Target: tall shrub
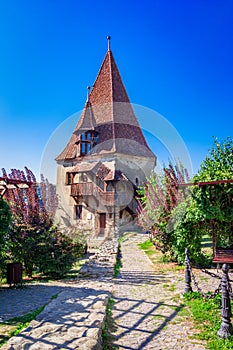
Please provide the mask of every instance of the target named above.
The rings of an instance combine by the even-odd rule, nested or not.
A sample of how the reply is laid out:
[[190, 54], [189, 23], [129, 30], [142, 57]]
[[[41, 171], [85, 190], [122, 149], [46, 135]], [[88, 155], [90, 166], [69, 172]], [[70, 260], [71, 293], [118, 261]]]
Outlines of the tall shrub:
[[[221, 142], [216, 138], [210, 151], [202, 163], [198, 172], [194, 177], [192, 182], [207, 182], [206, 185], [197, 185], [193, 186], [187, 201], [179, 205], [173, 210], [172, 214], [175, 223], [174, 228], [174, 239], [172, 248], [179, 262], [183, 261], [185, 248], [189, 248], [190, 253], [192, 258], [196, 261], [202, 256], [201, 251], [201, 242], [203, 234], [215, 235], [217, 240], [216, 245], [223, 247], [233, 247], [233, 183], [211, 184], [207, 184], [212, 181], [233, 180], [233, 140], [229, 137]], [[182, 210], [183, 205], [183, 214], [179, 220], [176, 215]]]
[[0, 274], [1, 278], [5, 270], [6, 264], [5, 265], [6, 260], [7, 244], [7, 234], [9, 230], [9, 226], [11, 222], [12, 218], [11, 212], [10, 208], [8, 204], [4, 199], [0, 197]]
[[171, 228], [171, 213], [178, 203], [186, 197], [185, 191], [179, 191], [179, 184], [187, 181], [188, 175], [182, 164], [176, 164], [175, 166], [171, 163], [169, 163], [168, 167], [164, 167], [162, 174], [152, 173], [144, 186], [138, 191], [141, 201], [141, 206], [139, 211], [138, 222], [145, 230], [149, 230], [153, 237], [153, 241], [156, 247], [164, 253], [172, 252], [171, 248], [173, 240], [173, 228]]
[[70, 269], [75, 261], [84, 253], [84, 246], [74, 242], [74, 241], [65, 235], [60, 232], [56, 227], [51, 227], [49, 231], [44, 235], [44, 239], [38, 244], [37, 249], [38, 253], [37, 255], [36, 264], [39, 269], [39, 271], [48, 276], [55, 278], [60, 278], [66, 274]]
[[[233, 183], [222, 183], [218, 184], [201, 186], [195, 186], [192, 194], [193, 198], [196, 202], [199, 209], [203, 214], [206, 222], [209, 227], [208, 232], [214, 231], [217, 239], [217, 245], [224, 247], [233, 247]], [[220, 141], [216, 138], [212, 147], [209, 153], [201, 164], [200, 169], [194, 179], [195, 182], [207, 181], [233, 180], [233, 141], [229, 136], [226, 140]]]
[[82, 249], [83, 245], [78, 243], [75, 244], [72, 240], [63, 235], [54, 227], [52, 222], [55, 212], [57, 203], [55, 187], [42, 177], [40, 188], [36, 180], [34, 174], [26, 167], [25, 172], [14, 169], [8, 175], [3, 168], [3, 177], [28, 182], [29, 187], [26, 188], [21, 186], [14, 188], [8, 190], [6, 197], [12, 210], [13, 218], [7, 238], [8, 244], [8, 259], [14, 261], [18, 261], [22, 262], [28, 276], [32, 277], [33, 267], [39, 267], [41, 272], [51, 275], [60, 277], [65, 274], [79, 254], [83, 253]]

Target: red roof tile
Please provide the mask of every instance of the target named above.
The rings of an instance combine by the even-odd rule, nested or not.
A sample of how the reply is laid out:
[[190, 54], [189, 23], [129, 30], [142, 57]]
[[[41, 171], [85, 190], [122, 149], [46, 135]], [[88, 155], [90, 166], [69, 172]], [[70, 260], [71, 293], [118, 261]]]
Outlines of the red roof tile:
[[92, 150], [92, 154], [101, 153], [111, 153], [115, 152], [132, 155], [138, 155], [148, 157], [155, 157], [153, 153], [148, 146], [131, 105], [112, 53], [110, 49], [106, 54], [96, 79], [89, 97], [89, 101], [85, 105], [84, 109], [71, 138], [65, 149], [55, 160], [75, 159], [76, 155], [74, 149], [79, 135], [85, 131], [95, 129], [99, 134], [99, 140], [97, 146]]

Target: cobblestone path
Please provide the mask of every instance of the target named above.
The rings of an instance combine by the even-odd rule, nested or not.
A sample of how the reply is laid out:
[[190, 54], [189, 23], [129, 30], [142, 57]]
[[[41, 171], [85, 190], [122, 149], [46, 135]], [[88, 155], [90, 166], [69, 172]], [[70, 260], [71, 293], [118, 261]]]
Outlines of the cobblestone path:
[[[32, 297], [33, 304], [30, 306], [33, 308], [43, 305], [51, 297], [51, 293], [59, 293], [57, 297], [51, 300], [45, 308], [30, 325], [17, 336], [11, 338], [0, 350], [24, 350], [28, 349], [33, 350], [71, 349], [89, 350], [93, 349], [98, 350], [102, 350], [101, 341], [101, 337], [102, 329], [104, 325], [106, 306], [112, 287], [106, 280], [105, 282], [90, 280], [77, 280], [73, 283], [59, 283], [55, 286], [45, 285], [43, 289], [41, 285], [31, 286], [21, 290], [13, 290], [16, 296], [14, 300], [8, 300], [8, 304], [7, 312], [1, 317], [7, 319], [9, 316], [26, 314], [23, 310], [30, 304], [30, 300], [31, 290], [35, 293]], [[2, 302], [8, 291], [4, 291], [0, 296]], [[1, 305], [0, 310], [3, 310]]]
[[[107, 299], [112, 291], [114, 300], [113, 309], [114, 333], [114, 349], [125, 350], [150, 350], [167, 349], [178, 350], [182, 349], [189, 350], [198, 350], [205, 349], [205, 343], [192, 338], [195, 331], [188, 319], [184, 317], [187, 312], [182, 303], [181, 293], [184, 289], [184, 276], [171, 270], [157, 273], [149, 259], [143, 251], [137, 245], [149, 238], [144, 234], [131, 234], [126, 236], [121, 244], [122, 258], [122, 265], [120, 273], [117, 278], [102, 275], [98, 277], [78, 279], [68, 282], [54, 282], [27, 286], [26, 288], [14, 290], [0, 290], [0, 321], [24, 314], [48, 303], [46, 307], [30, 325], [17, 336], [10, 339], [0, 350], [39, 350], [62, 349], [101, 350], [101, 329], [104, 323]], [[219, 283], [219, 279], [207, 277], [197, 270], [201, 288], [206, 291], [215, 289]], [[51, 300], [51, 296], [57, 295], [56, 299]]]
[[194, 350], [205, 349], [205, 345], [199, 341], [190, 338], [194, 332], [191, 324], [182, 322], [179, 313], [183, 309], [181, 296], [170, 287], [174, 284], [174, 276], [167, 274], [158, 274], [154, 272], [152, 264], [144, 252], [139, 249], [137, 244], [145, 239], [142, 235], [138, 234], [121, 243], [122, 259], [122, 263], [121, 272], [115, 282], [113, 294], [114, 303], [113, 312], [113, 317], [116, 328], [114, 335], [115, 339], [114, 343], [117, 349], [143, 350], [156, 349], [190, 349]]
[[41, 284], [39, 283], [29, 284], [26, 288], [14, 289], [8, 289], [10, 288], [0, 290], [0, 322], [3, 322], [9, 319], [16, 317], [22, 316], [29, 313], [46, 304], [50, 301], [51, 298], [59, 293], [64, 289], [64, 285], [55, 285], [51, 283], [45, 283]]

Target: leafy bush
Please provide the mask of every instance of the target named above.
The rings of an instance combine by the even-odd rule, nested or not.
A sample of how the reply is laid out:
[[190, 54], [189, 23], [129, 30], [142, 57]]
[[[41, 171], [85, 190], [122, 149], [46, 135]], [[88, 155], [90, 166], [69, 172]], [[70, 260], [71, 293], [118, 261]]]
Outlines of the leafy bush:
[[71, 268], [73, 264], [78, 258], [84, 254], [85, 245], [79, 242], [73, 240], [67, 236], [58, 231], [56, 227], [52, 227], [44, 236], [44, 238], [39, 244], [37, 248], [38, 253], [35, 262], [40, 271], [44, 274], [53, 278], [60, 278], [64, 276]]
[[38, 226], [32, 227], [33, 226], [28, 227], [24, 225], [14, 225], [11, 229], [8, 235], [9, 249], [11, 260], [15, 261], [19, 261], [23, 263], [27, 276], [32, 277], [33, 269], [38, 268], [44, 274], [54, 278], [60, 278], [66, 274], [70, 269], [72, 265], [76, 260], [79, 257], [84, 254], [84, 242], [76, 242], [60, 232], [56, 227], [46, 226], [46, 225], [39, 227]]
[[145, 229], [150, 231], [153, 237], [153, 241], [157, 249], [161, 250], [164, 254], [171, 251], [173, 239], [173, 228], [168, 227], [172, 224], [171, 217], [171, 212], [177, 205], [181, 201], [186, 197], [185, 191], [179, 191], [179, 184], [188, 179], [188, 175], [186, 170], [180, 163], [173, 166], [170, 162], [168, 166], [163, 168], [163, 173], [159, 175], [153, 172], [144, 186], [139, 189], [138, 193], [142, 203], [138, 218], [139, 225]]
[[6, 201], [0, 197], [0, 276], [2, 277], [4, 273], [6, 266], [6, 258], [7, 242], [6, 235], [9, 229], [9, 226], [11, 222], [12, 218], [10, 207]]
[[[55, 187], [42, 177], [39, 191], [34, 174], [26, 167], [24, 172], [19, 170], [13, 169], [8, 176], [3, 168], [3, 176], [10, 179], [27, 182], [28, 186], [23, 188], [17, 187], [7, 191], [6, 196], [12, 212], [12, 222], [6, 236], [3, 241], [7, 241], [7, 250], [4, 246], [4, 263], [13, 261], [18, 261], [23, 263], [27, 276], [31, 277], [35, 267], [39, 268], [41, 272], [52, 277], [62, 277], [71, 267], [77, 257], [83, 254], [84, 250], [85, 242], [80, 239], [80, 235], [75, 235], [75, 239], [68, 238], [67, 236], [59, 232], [57, 228], [52, 226], [52, 222], [57, 206], [57, 200], [55, 191]], [[1, 247], [1, 236], [0, 238], [0, 249]], [[2, 229], [6, 226], [2, 225]]]
[[173, 210], [171, 214], [171, 219], [174, 223], [173, 232], [173, 240], [171, 248], [172, 254], [175, 259], [178, 263], [184, 263], [185, 253], [185, 249], [188, 248], [191, 259], [196, 262], [201, 259], [201, 247], [202, 237], [205, 232], [205, 225], [204, 218], [201, 211], [199, 211], [194, 200], [189, 196], [186, 200], [178, 204]]
[[[195, 186], [192, 194], [193, 198], [196, 202], [199, 209], [205, 218], [206, 222], [211, 229], [208, 230], [211, 235], [213, 231], [216, 236], [217, 246], [226, 247], [233, 247], [233, 183], [223, 183], [221, 184], [216, 184], [213, 186], [208, 185], [204, 186]], [[200, 169], [194, 179], [195, 182], [208, 181], [229, 180], [233, 180], [233, 141], [229, 136], [227, 139], [221, 142], [216, 138], [213, 146], [208, 155], [201, 165]]]
[[[152, 234], [155, 246], [165, 254], [169, 253], [171, 258], [181, 263], [184, 261], [184, 256], [185, 248], [189, 248], [191, 258], [195, 261], [202, 262], [206, 260], [201, 251], [201, 243], [203, 235], [210, 235], [215, 234], [217, 246], [224, 247], [233, 247], [233, 183], [228, 182], [220, 184], [191, 186], [189, 190], [181, 188], [179, 192], [179, 184], [186, 181], [188, 178], [183, 168], [170, 165], [164, 170], [162, 175], [152, 175], [148, 180], [144, 187], [140, 189], [139, 194], [141, 196], [142, 204], [139, 216], [139, 224], [146, 230], [150, 230]], [[233, 142], [231, 138], [227, 138], [224, 142], [220, 142], [215, 138], [213, 147], [201, 165], [200, 169], [193, 179], [194, 183], [233, 179]]]
[[26, 273], [30, 277], [32, 277], [33, 270], [37, 261], [38, 255], [38, 248], [42, 242], [46, 242], [47, 231], [49, 230], [49, 226], [44, 225], [38, 226], [36, 225], [32, 226], [32, 225], [28, 226], [24, 224], [13, 223], [9, 231], [8, 236], [8, 260], [13, 261], [18, 261], [23, 263]]

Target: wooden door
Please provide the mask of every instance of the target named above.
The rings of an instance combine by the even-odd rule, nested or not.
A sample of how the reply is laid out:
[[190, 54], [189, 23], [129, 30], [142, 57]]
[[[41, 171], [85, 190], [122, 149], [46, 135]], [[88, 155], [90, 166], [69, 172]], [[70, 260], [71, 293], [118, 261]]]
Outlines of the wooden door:
[[100, 222], [100, 229], [105, 229], [106, 227], [106, 214], [105, 213], [101, 213], [99, 214]]

